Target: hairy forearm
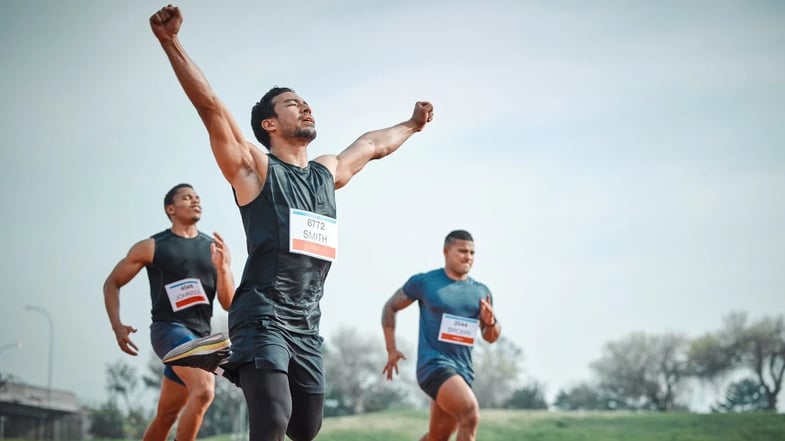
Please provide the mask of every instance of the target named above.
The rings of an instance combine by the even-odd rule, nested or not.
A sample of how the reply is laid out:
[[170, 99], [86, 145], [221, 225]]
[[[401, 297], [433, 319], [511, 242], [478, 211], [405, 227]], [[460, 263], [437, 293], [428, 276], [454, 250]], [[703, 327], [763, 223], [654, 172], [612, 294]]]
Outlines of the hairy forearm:
[[178, 80], [187, 96], [200, 113], [203, 109], [210, 108], [214, 103], [214, 95], [210, 86], [206, 78], [199, 68], [190, 58], [185, 51], [176, 35], [174, 38], [159, 41], [168, 58]]

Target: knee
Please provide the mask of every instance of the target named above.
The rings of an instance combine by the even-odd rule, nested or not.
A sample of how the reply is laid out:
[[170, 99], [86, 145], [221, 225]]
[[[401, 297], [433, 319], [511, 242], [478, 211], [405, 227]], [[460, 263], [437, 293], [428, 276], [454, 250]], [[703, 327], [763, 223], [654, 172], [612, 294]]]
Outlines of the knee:
[[479, 425], [480, 419], [480, 414], [478, 405], [473, 405], [460, 414], [459, 419], [459, 423], [461, 427], [468, 428], [476, 429]]
[[322, 424], [322, 419], [320, 415], [318, 418], [314, 418], [313, 421], [305, 422], [290, 422], [287, 431], [287, 436], [293, 441], [310, 441], [316, 438], [316, 436], [319, 432]]
[[189, 391], [189, 401], [193, 404], [197, 406], [206, 410], [212, 402], [214, 398], [214, 389], [210, 387], [199, 387]]

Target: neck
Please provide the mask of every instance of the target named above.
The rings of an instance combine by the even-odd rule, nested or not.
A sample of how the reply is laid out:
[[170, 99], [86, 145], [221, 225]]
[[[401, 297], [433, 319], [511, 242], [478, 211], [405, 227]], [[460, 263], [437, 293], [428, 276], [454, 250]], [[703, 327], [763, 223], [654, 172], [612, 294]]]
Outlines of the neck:
[[271, 140], [271, 145], [269, 149], [269, 152], [282, 161], [302, 168], [306, 167], [308, 163], [308, 156], [307, 147], [310, 141], [294, 140]]
[[468, 277], [468, 273], [461, 274], [454, 272], [449, 269], [445, 267], [444, 270], [447, 277], [453, 280], [460, 281], [466, 280]]
[[197, 236], [198, 232], [196, 224], [189, 224], [187, 225], [174, 222], [170, 229], [172, 233], [178, 236], [186, 238], [193, 238]]

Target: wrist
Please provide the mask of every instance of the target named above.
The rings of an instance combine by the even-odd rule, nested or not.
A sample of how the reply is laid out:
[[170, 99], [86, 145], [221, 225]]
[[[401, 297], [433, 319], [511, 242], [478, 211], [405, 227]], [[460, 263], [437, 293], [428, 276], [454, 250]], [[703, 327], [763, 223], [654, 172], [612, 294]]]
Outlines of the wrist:
[[157, 37], [160, 44], [165, 47], [171, 45], [173, 45], [177, 39], [177, 35], [175, 34], [176, 35], [155, 36]]
[[231, 268], [230, 264], [223, 264], [219, 266], [216, 269], [217, 272], [224, 276], [230, 274], [231, 272]]

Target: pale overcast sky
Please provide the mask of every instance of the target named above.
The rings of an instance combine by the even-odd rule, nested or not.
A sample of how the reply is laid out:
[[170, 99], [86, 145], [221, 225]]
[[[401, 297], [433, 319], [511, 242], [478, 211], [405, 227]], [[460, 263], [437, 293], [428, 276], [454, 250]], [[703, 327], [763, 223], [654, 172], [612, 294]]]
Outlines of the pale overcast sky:
[[[600, 356], [603, 344], [637, 331], [695, 336], [720, 328], [722, 317], [733, 310], [747, 310], [753, 318], [785, 313], [785, 3], [774, 1], [623, 2], [613, 1], [312, 1], [183, 2], [182, 42], [251, 138], [250, 108], [272, 85], [291, 86], [312, 105], [319, 133], [310, 154], [337, 153], [363, 132], [407, 120], [416, 99], [433, 101], [436, 120], [393, 155], [370, 165], [337, 195], [340, 227], [339, 259], [329, 275], [323, 302], [322, 334], [328, 339], [339, 326], [353, 326], [383, 341], [379, 322], [382, 304], [410, 275], [442, 266], [442, 239], [450, 229], [465, 228], [475, 236], [477, 254], [473, 276], [491, 288], [505, 335], [525, 350], [525, 377], [545, 381], [550, 395], [590, 376], [589, 363]], [[233, 251], [235, 275], [239, 280], [246, 252], [239, 213], [212, 157], [205, 130], [183, 93], [148, 24], [148, 17], [164, 4], [150, 1], [9, 1], [0, 2], [0, 107], [0, 160], [4, 290], [0, 321], [0, 346], [22, 340], [23, 349], [3, 349], [0, 370], [33, 384], [46, 385], [48, 339], [46, 319], [24, 305], [45, 307], [55, 324], [53, 387], [75, 391], [85, 402], [103, 401], [105, 364], [123, 358], [143, 367], [152, 353], [148, 333], [150, 300], [144, 271], [121, 292], [123, 321], [136, 327], [141, 354], [134, 360], [118, 350], [104, 310], [101, 286], [109, 271], [133, 243], [167, 227], [161, 198], [174, 183], [191, 182], [203, 198], [202, 231], [223, 233]], [[413, 307], [399, 314], [399, 337], [414, 346], [418, 311]]]

